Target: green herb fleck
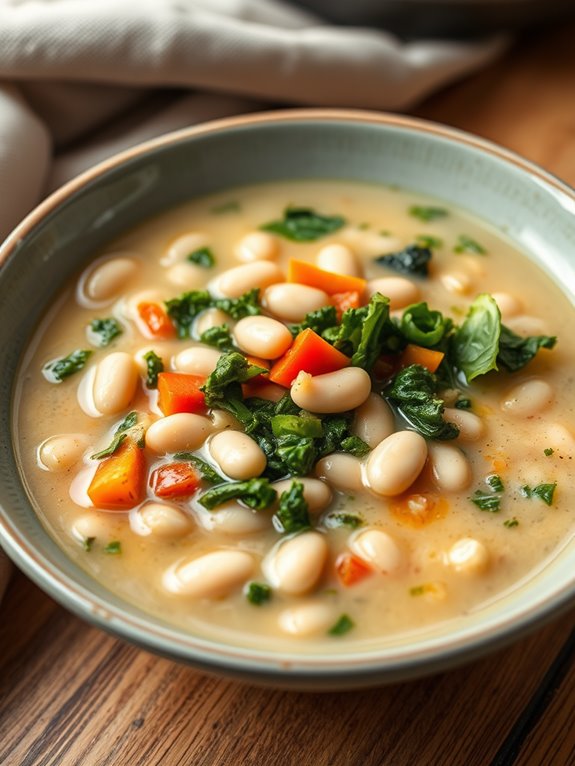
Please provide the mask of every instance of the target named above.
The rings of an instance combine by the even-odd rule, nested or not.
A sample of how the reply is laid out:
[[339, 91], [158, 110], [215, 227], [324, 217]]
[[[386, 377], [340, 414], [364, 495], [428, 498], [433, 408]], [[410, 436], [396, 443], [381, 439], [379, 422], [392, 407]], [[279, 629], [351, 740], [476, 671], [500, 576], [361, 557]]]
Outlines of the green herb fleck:
[[409, 590], [409, 594], [412, 596], [420, 596], [425, 594], [426, 590], [426, 589], [425, 585], [420, 585], [412, 587]]
[[89, 326], [88, 335], [89, 340], [97, 346], [102, 347], [106, 347], [117, 337], [123, 332], [121, 325], [115, 318], [106, 318], [104, 319], [93, 319]]
[[510, 528], [517, 527], [519, 524], [518, 518], [514, 517], [513, 518], [505, 520], [503, 524], [506, 528]]
[[121, 542], [116, 540], [117, 541], [112, 541], [105, 546], [104, 551], [106, 554], [113, 555], [117, 555], [121, 554], [122, 550], [121, 546]]
[[202, 247], [187, 255], [187, 260], [203, 268], [209, 269], [215, 266], [216, 261], [212, 251], [209, 247]]
[[500, 476], [496, 474], [492, 474], [486, 477], [486, 482], [491, 488], [494, 492], [499, 493], [504, 492], [504, 485]]
[[327, 216], [319, 214], [310, 208], [288, 207], [284, 212], [284, 220], [277, 220], [263, 225], [260, 229], [276, 234], [292, 241], [301, 242], [311, 242], [335, 232], [345, 225], [345, 219], [340, 216]]
[[346, 614], [342, 614], [336, 622], [328, 631], [328, 635], [335, 636], [341, 636], [349, 632], [355, 625], [351, 618]]
[[328, 527], [333, 528], [344, 526], [352, 529], [356, 529], [364, 525], [365, 521], [361, 516], [354, 514], [342, 512], [330, 513], [326, 518], [326, 523]]
[[548, 457], [554, 454], [554, 449], [552, 448], [545, 448], [544, 451], [545, 456], [549, 456]]
[[153, 389], [157, 388], [158, 382], [158, 375], [164, 371], [164, 366], [163, 361], [152, 349], [144, 355], [144, 359], [146, 362], [147, 367], [146, 378], [146, 388]]
[[115, 453], [127, 437], [127, 432], [135, 426], [137, 425], [138, 415], [136, 411], [131, 411], [117, 427], [111, 442], [106, 448], [92, 455], [90, 459], [100, 460], [110, 456]]
[[464, 234], [458, 236], [457, 242], [454, 248], [454, 252], [459, 254], [464, 253], [470, 253], [483, 255], [487, 254], [487, 250], [475, 240]]
[[249, 507], [258, 510], [264, 510], [274, 503], [277, 497], [277, 492], [271, 487], [268, 479], [262, 478], [256, 478], [245, 481], [230, 482], [217, 486], [205, 492], [197, 501], [206, 509], [211, 510], [231, 499], [238, 499]]
[[448, 216], [448, 211], [444, 208], [429, 206], [411, 206], [408, 211], [411, 216], [425, 222], [430, 222], [444, 218]]
[[93, 545], [94, 541], [95, 543], [96, 537], [92, 536], [93, 537], [87, 537], [82, 539], [81, 543], [84, 550], [84, 551], [89, 552], [92, 550]]
[[474, 494], [470, 499], [481, 511], [485, 511], [491, 513], [499, 512], [500, 510], [501, 499], [500, 495], [489, 493], [485, 493], [480, 490], [476, 490]]
[[304, 498], [303, 489], [303, 484], [297, 481], [293, 481], [289, 490], [284, 491], [280, 497], [278, 510], [276, 515], [281, 525], [283, 533], [289, 534], [301, 531], [310, 528], [311, 524], [308, 511], [308, 505]]
[[532, 488], [526, 485], [521, 490], [523, 495], [528, 498], [537, 497], [550, 506], [552, 505], [555, 490], [557, 486], [557, 482], [552, 483], [542, 483]]
[[93, 352], [88, 350], [77, 349], [68, 355], [54, 360], [48, 363], [44, 366], [42, 371], [46, 379], [52, 383], [60, 383], [66, 378], [76, 373], [82, 369]]
[[272, 596], [272, 588], [267, 584], [254, 582], [250, 582], [247, 586], [246, 591], [246, 597], [249, 602], [254, 605], [259, 606], [270, 600]]
[[456, 401], [455, 406], [457, 409], [466, 410], [470, 410], [472, 407], [472, 403], [470, 399], [468, 398], [461, 398]]
[[426, 234], [421, 234], [416, 236], [416, 244], [424, 248], [432, 249], [439, 248], [443, 246], [443, 240], [437, 237]]
[[220, 484], [225, 482], [225, 479], [218, 474], [208, 463], [193, 453], [185, 452], [180, 452], [173, 455], [176, 460], [189, 462], [200, 471], [203, 480], [212, 484]]

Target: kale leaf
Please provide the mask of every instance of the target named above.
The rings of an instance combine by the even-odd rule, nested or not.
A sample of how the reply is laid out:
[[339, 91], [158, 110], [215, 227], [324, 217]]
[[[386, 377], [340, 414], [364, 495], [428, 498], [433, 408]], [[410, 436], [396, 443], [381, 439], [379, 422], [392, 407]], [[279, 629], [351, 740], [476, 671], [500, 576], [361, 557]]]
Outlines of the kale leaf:
[[379, 256], [374, 259], [377, 264], [384, 266], [401, 273], [416, 276], [428, 277], [429, 273], [429, 263], [432, 258], [432, 252], [429, 246], [421, 244], [410, 244], [402, 250], [397, 252]]
[[212, 305], [212, 299], [208, 291], [198, 290], [183, 293], [180, 297], [169, 300], [165, 302], [167, 312], [175, 327], [179, 338], [183, 339], [191, 336], [191, 329], [195, 318], [203, 311]]
[[146, 383], [146, 387], [150, 389], [155, 389], [158, 385], [158, 375], [164, 371], [164, 366], [163, 361], [152, 349], [143, 355], [147, 366]]
[[60, 383], [66, 378], [81, 370], [85, 365], [87, 361], [92, 354], [92, 350], [87, 350], [77, 349], [68, 355], [54, 360], [48, 363], [44, 366], [42, 371], [46, 379], [52, 383]]
[[499, 348], [497, 358], [497, 362], [503, 367], [511, 372], [515, 372], [523, 367], [534, 358], [540, 348], [551, 349], [556, 345], [556, 337], [543, 335], [538, 336], [521, 337], [502, 324], [499, 342]]
[[201, 335], [200, 340], [201, 342], [214, 347], [222, 351], [229, 351], [235, 348], [229, 327], [225, 324], [206, 329]]
[[453, 326], [452, 320], [443, 316], [441, 312], [430, 310], [426, 302], [420, 302], [406, 308], [401, 319], [401, 331], [407, 341], [428, 348], [433, 348], [439, 345], [450, 332]]
[[232, 499], [239, 500], [249, 507], [258, 510], [264, 510], [273, 504], [277, 497], [277, 492], [271, 487], [268, 478], [253, 478], [246, 481], [232, 482], [219, 485], [205, 492], [198, 501], [202, 506], [211, 511], [218, 506]]
[[295, 242], [311, 242], [335, 232], [344, 226], [346, 222], [342, 216], [326, 216], [319, 214], [310, 208], [300, 207], [288, 207], [284, 212], [284, 220], [278, 220], [262, 225], [261, 229], [278, 235]]
[[194, 251], [187, 256], [187, 260], [203, 268], [210, 268], [214, 267], [216, 262], [212, 250], [208, 247], [203, 247]]
[[279, 522], [284, 533], [289, 534], [302, 531], [311, 527], [308, 505], [304, 497], [303, 486], [301, 482], [294, 481], [291, 485], [290, 489], [283, 492], [280, 497], [278, 511], [277, 509], [276, 517]]
[[238, 320], [248, 316], [260, 315], [261, 311], [259, 300], [260, 289], [256, 287], [248, 291], [237, 298], [217, 298], [213, 300], [213, 306], [230, 315], [233, 319]]

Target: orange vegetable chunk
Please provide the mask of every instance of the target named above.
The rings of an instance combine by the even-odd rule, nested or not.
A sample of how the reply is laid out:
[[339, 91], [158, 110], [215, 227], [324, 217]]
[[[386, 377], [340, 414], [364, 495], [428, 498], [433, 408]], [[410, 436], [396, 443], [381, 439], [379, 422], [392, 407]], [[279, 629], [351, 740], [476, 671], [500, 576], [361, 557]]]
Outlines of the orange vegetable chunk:
[[332, 346], [309, 328], [299, 333], [290, 349], [278, 360], [273, 365], [269, 374], [269, 380], [282, 386], [289, 388], [300, 371], [304, 371], [314, 376], [336, 371], [350, 365], [350, 359]]
[[327, 271], [307, 262], [290, 259], [288, 267], [288, 281], [311, 286], [323, 290], [330, 295], [347, 292], [357, 292], [361, 295], [365, 290], [366, 284], [366, 280], [361, 278]]
[[191, 374], [163, 372], [158, 374], [158, 406], [165, 416], [183, 412], [201, 414], [206, 412], [205, 397], [200, 388], [206, 381], [205, 377]]
[[349, 553], [343, 553], [336, 561], [336, 571], [341, 582], [344, 586], [349, 587], [354, 585], [372, 574], [372, 570], [367, 564], [357, 557]]
[[201, 478], [197, 471], [188, 463], [182, 462], [176, 462], [161, 466], [153, 471], [150, 478], [150, 485], [155, 495], [164, 498], [184, 497], [192, 494], [200, 486]]
[[96, 508], [121, 511], [128, 510], [138, 504], [143, 500], [145, 492], [146, 464], [143, 450], [132, 441], [127, 439], [114, 454], [100, 462], [88, 489], [88, 495]]
[[151, 302], [143, 302], [137, 305], [138, 314], [153, 336], [159, 338], [171, 338], [175, 336], [175, 329], [168, 315], [165, 311], [159, 304]]
[[433, 373], [437, 370], [445, 355], [443, 352], [433, 350], [413, 344], [408, 344], [402, 353], [400, 366], [403, 368], [413, 364], [418, 364], [424, 367]]
[[341, 319], [346, 310], [359, 308], [361, 305], [361, 294], [357, 291], [346, 291], [348, 292], [334, 293], [331, 297], [332, 302], [336, 309], [337, 317], [338, 321], [341, 321]]

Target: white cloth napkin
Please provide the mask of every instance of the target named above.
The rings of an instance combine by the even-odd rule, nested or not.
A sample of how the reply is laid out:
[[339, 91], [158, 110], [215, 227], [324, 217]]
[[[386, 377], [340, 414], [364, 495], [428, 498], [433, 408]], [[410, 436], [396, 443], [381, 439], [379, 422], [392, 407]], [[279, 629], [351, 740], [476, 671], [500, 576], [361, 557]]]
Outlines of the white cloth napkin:
[[[403, 110], [434, 90], [490, 62], [506, 44], [501, 38], [478, 42], [422, 41], [403, 43], [383, 30], [331, 27], [310, 13], [277, 0], [0, 0], [0, 241], [45, 194], [88, 167], [118, 151], [165, 132], [218, 117], [282, 105], [308, 105]], [[0, 595], [8, 575], [0, 554]]]

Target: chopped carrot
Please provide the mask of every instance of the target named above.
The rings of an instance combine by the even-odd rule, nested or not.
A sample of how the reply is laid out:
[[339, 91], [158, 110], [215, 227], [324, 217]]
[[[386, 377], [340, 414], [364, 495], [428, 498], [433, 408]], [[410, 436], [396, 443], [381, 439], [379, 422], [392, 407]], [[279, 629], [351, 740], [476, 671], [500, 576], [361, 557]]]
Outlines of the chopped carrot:
[[279, 359], [273, 365], [269, 374], [270, 381], [285, 387], [290, 387], [293, 381], [302, 370], [313, 375], [319, 375], [335, 371], [350, 365], [350, 359], [332, 346], [309, 328], [299, 333], [290, 349]]
[[253, 378], [250, 379], [249, 383], [252, 383], [256, 385], [270, 382], [269, 381], [269, 372], [271, 365], [269, 361], [261, 358], [249, 355], [245, 355], [248, 363], [265, 369], [268, 372], [261, 373]]
[[341, 319], [346, 310], [359, 308], [361, 304], [361, 294], [357, 291], [349, 291], [345, 292], [337, 293], [331, 295], [332, 302], [336, 309], [337, 317], [338, 321], [341, 321]]
[[126, 439], [116, 452], [109, 457], [101, 461], [89, 486], [87, 493], [96, 508], [121, 511], [128, 510], [138, 504], [143, 498], [145, 490], [145, 479], [146, 467], [144, 453], [133, 441]]
[[437, 370], [445, 355], [443, 352], [433, 350], [413, 344], [408, 344], [402, 353], [400, 366], [403, 368], [413, 364], [421, 365], [433, 373]]
[[427, 525], [445, 517], [449, 509], [449, 503], [444, 497], [432, 492], [415, 492], [413, 486], [403, 494], [393, 497], [389, 507], [390, 513], [397, 521], [414, 528], [421, 528]]
[[206, 377], [183, 373], [170, 373], [163, 372], [158, 374], [158, 406], [165, 416], [177, 413], [205, 413], [206, 408], [204, 395], [200, 388], [206, 381]]
[[371, 574], [372, 570], [367, 564], [357, 557], [349, 553], [344, 553], [337, 559], [335, 564], [337, 573], [340, 580], [344, 586], [349, 587], [354, 585]]
[[192, 494], [200, 486], [201, 478], [197, 471], [188, 463], [182, 462], [176, 462], [161, 466], [153, 471], [150, 478], [150, 485], [155, 495], [164, 498], [184, 497]]
[[166, 312], [159, 304], [151, 302], [143, 302], [137, 305], [138, 314], [147, 327], [152, 336], [159, 338], [171, 338], [175, 336], [175, 328]]
[[294, 259], [290, 259], [288, 267], [288, 281], [310, 286], [323, 290], [330, 295], [347, 292], [356, 292], [363, 294], [366, 284], [366, 280], [360, 278], [328, 271], [322, 269], [312, 264]]

